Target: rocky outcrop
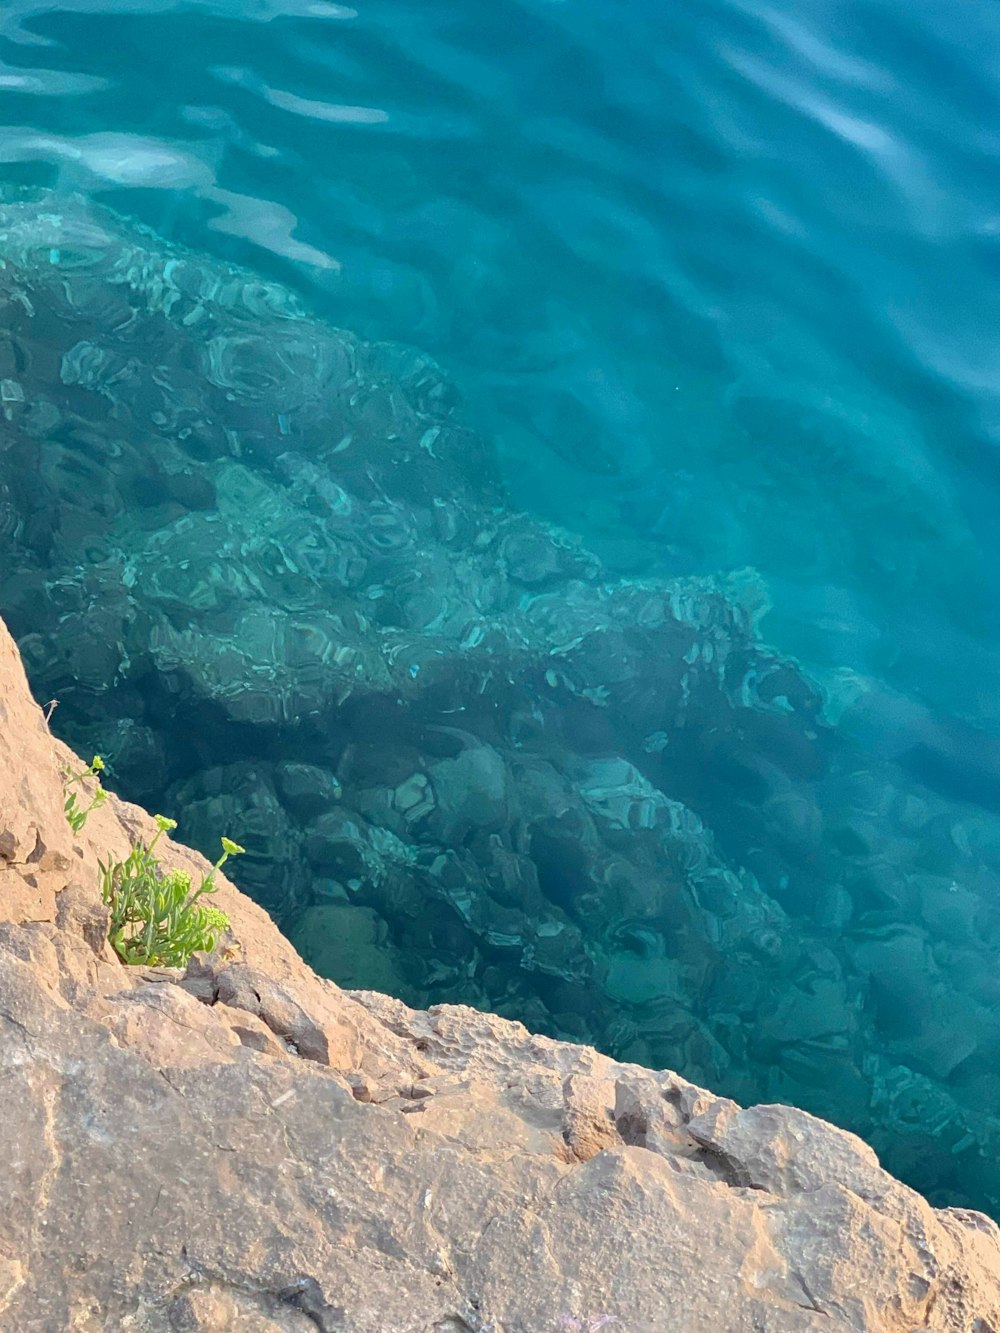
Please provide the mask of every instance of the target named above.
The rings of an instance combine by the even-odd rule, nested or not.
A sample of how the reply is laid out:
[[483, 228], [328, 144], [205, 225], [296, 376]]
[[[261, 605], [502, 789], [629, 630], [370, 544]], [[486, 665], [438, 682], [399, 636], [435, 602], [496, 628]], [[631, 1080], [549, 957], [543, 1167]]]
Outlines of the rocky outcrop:
[[[96, 859], [154, 831], [149, 815], [113, 798], [74, 836], [62, 814], [63, 769], [80, 763], [52, 737], [29, 693], [16, 648], [0, 628], [0, 1123], [5, 1151], [0, 1183], [0, 1326], [8, 1333], [147, 1331], [151, 1333], [548, 1333], [654, 1333], [948, 1330], [987, 1333], [1000, 1327], [1000, 1231], [985, 1215], [936, 1209], [882, 1171], [866, 1145], [803, 1112], [780, 1106], [740, 1108], [673, 1075], [615, 1062], [591, 1049], [538, 1037], [504, 1019], [449, 1005], [420, 1013], [375, 992], [346, 992], [312, 974], [261, 909], [224, 881], [218, 898], [233, 926], [214, 955], [196, 957], [185, 972], [123, 967], [108, 950]], [[205, 863], [180, 845], [167, 845], [167, 863], [197, 869]]]

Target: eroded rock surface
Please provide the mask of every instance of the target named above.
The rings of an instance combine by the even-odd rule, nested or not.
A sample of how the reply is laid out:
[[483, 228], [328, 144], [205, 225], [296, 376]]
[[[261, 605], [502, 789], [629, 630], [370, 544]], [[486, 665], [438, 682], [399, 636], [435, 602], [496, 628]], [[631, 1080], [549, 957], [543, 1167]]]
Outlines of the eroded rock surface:
[[[346, 992], [312, 974], [262, 910], [224, 881], [218, 898], [233, 927], [215, 955], [195, 958], [186, 972], [122, 967], [107, 949], [95, 858], [151, 835], [154, 824], [141, 810], [112, 799], [74, 838], [62, 814], [62, 768], [78, 762], [55, 740], [30, 696], [16, 649], [0, 625], [0, 1116], [5, 1154], [0, 1180], [0, 1326], [8, 1333], [144, 1331], [155, 1333], [596, 1333], [802, 1333], [806, 1330], [990, 1333], [1000, 1327], [1000, 1231], [986, 1216], [962, 1210], [936, 1210], [883, 1171], [862, 1142], [800, 1111], [778, 1106], [740, 1107], [679, 1079], [532, 1034], [519, 1024], [452, 1005], [419, 1013], [377, 992]], [[167, 843], [168, 863], [204, 869], [199, 856]]]

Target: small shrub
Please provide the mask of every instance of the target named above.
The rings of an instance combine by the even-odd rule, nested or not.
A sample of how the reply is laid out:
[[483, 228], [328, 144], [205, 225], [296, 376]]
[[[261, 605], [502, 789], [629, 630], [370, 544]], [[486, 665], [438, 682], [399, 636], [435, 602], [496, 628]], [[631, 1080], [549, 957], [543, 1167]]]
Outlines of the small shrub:
[[132, 965], [185, 966], [195, 951], [211, 951], [230, 923], [223, 912], [200, 901], [218, 890], [213, 877], [230, 856], [241, 854], [244, 849], [228, 838], [221, 838], [223, 853], [194, 890], [190, 873], [182, 870], [164, 871], [153, 850], [163, 833], [177, 827], [175, 821], [159, 814], [155, 817], [158, 831], [148, 846], [138, 842], [123, 862], [100, 863], [102, 899], [111, 910], [109, 940], [122, 961]]
[[64, 811], [67, 819], [74, 833], [79, 833], [83, 828], [90, 813], [104, 804], [108, 794], [99, 781], [90, 802], [85, 806], [80, 806], [78, 793], [72, 790], [75, 785], [89, 777], [95, 777], [106, 767], [100, 755], [95, 755], [90, 766], [75, 774], [70, 770], [66, 770]]

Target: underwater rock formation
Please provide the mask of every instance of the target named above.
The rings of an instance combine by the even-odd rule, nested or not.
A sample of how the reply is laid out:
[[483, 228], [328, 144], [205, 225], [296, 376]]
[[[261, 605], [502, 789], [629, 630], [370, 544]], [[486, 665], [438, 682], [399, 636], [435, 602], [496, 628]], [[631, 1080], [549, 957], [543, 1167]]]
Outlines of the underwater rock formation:
[[411, 1004], [466, 1002], [647, 1066], [669, 1066], [744, 1101], [787, 1100], [866, 1135], [895, 1171], [940, 1199], [1000, 1208], [1000, 1127], [997, 1074], [1000, 822], [923, 790], [887, 761], [865, 760], [824, 718], [822, 692], [754, 632], [764, 594], [752, 574], [663, 582], [612, 579], [574, 537], [510, 509], [488, 444], [463, 423], [454, 391], [429, 359], [397, 346], [368, 344], [310, 318], [284, 288], [185, 252], [85, 201], [28, 193], [0, 203], [0, 608], [16, 634], [38, 698], [59, 700], [53, 724], [79, 747], [102, 752], [120, 789], [180, 818], [183, 835], [205, 848], [226, 828], [248, 848], [240, 879], [315, 963], [358, 986], [388, 988]]
[[[120, 857], [157, 828], [146, 812], [111, 797], [75, 835], [63, 815], [63, 770], [83, 766], [50, 733], [28, 690], [15, 647], [0, 622], [0, 1106], [6, 1152], [0, 1180], [0, 1323], [6, 1333], [129, 1329], [141, 1333], [471, 1333], [753, 1333], [913, 1333], [985, 1333], [1000, 1326], [1000, 1230], [987, 1216], [967, 1210], [936, 1210], [882, 1170], [866, 1144], [804, 1113], [781, 1105], [741, 1108], [674, 1075], [615, 1062], [585, 1046], [535, 1037], [520, 1025], [453, 1005], [417, 1013], [383, 994], [346, 992], [312, 974], [262, 910], [219, 876], [218, 899], [232, 925], [217, 953], [196, 955], [186, 969], [123, 967], [107, 944], [108, 912], [100, 900], [98, 858]], [[168, 868], [205, 872], [206, 861], [163, 838], [156, 848]]]

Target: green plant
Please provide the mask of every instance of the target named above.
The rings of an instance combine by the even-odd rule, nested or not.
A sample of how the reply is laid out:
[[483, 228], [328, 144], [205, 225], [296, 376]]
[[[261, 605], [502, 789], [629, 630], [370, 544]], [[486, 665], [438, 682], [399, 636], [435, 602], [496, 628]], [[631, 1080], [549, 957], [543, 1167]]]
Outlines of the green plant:
[[79, 833], [83, 828], [90, 813], [104, 804], [108, 795], [99, 780], [88, 806], [79, 805], [78, 793], [71, 789], [78, 783], [89, 777], [95, 777], [106, 767], [100, 755], [95, 755], [90, 766], [75, 774], [70, 770], [66, 770], [65, 781], [66, 797], [64, 803], [64, 813], [74, 833]]
[[244, 849], [228, 838], [221, 838], [223, 853], [194, 890], [190, 873], [179, 869], [165, 872], [153, 852], [162, 834], [176, 827], [176, 821], [156, 815], [157, 832], [148, 846], [137, 842], [124, 862], [100, 862], [102, 899], [111, 910], [109, 940], [123, 962], [134, 965], [185, 966], [194, 951], [213, 951], [221, 933], [229, 927], [227, 915], [200, 900], [218, 890], [213, 877], [230, 856], [241, 854]]

